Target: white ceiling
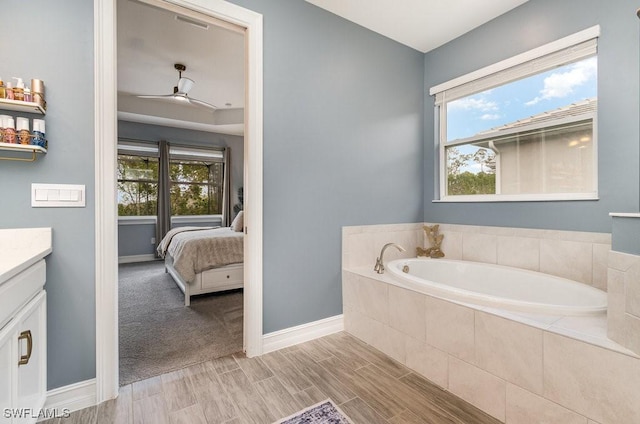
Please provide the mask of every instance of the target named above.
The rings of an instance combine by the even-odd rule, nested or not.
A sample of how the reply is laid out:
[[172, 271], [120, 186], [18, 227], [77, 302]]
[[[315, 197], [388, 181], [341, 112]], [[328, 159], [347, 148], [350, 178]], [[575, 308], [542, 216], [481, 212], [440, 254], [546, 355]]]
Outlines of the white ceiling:
[[362, 26], [424, 53], [434, 49], [444, 44], [524, 3], [529, 0], [363, 0], [306, 0], [306, 1]]
[[[205, 128], [201, 124], [211, 125], [210, 131], [237, 134], [242, 131], [242, 113], [225, 113], [230, 109], [244, 109], [244, 34], [210, 24], [206, 29], [176, 19], [176, 14], [130, 0], [118, 0], [118, 58], [118, 77], [119, 111], [141, 116], [160, 116], [174, 120], [198, 122], [200, 129]], [[165, 100], [139, 99], [133, 95], [139, 94], [152, 95], [171, 94], [178, 80], [178, 71], [173, 67], [176, 62], [187, 66], [182, 75], [196, 81], [189, 93], [190, 97], [216, 105], [219, 109], [214, 112], [208, 109]], [[240, 117], [240, 121], [229, 122], [229, 116]], [[230, 131], [228, 124], [236, 124]]]
[[[155, 8], [133, 0], [118, 0], [118, 100], [121, 119], [159, 124], [165, 119], [166, 125], [239, 135], [243, 134], [244, 82], [244, 33], [208, 23], [208, 30], [176, 19], [175, 13]], [[308, 2], [422, 52], [429, 51], [522, 4], [528, 0], [305, 0]], [[177, 102], [138, 99], [135, 94], [170, 94], [177, 83], [178, 73], [174, 68], [175, 63], [183, 63], [187, 68], [183, 75], [196, 81], [188, 96], [219, 106], [215, 112]]]

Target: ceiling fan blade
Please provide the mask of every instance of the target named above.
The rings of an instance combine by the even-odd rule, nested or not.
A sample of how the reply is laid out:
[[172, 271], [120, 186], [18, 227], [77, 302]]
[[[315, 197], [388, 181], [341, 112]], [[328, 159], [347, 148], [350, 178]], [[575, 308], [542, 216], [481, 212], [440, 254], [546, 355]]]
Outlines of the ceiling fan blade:
[[178, 93], [186, 94], [190, 91], [194, 84], [194, 82], [191, 78], [181, 77], [179, 80], [177, 85], [178, 89]]
[[173, 94], [169, 94], [167, 95], [137, 95], [135, 96], [139, 98], [154, 99], [158, 99], [174, 97], [174, 95]]
[[218, 107], [212, 104], [199, 100], [188, 97], [185, 96], [189, 103], [200, 106], [216, 110]]

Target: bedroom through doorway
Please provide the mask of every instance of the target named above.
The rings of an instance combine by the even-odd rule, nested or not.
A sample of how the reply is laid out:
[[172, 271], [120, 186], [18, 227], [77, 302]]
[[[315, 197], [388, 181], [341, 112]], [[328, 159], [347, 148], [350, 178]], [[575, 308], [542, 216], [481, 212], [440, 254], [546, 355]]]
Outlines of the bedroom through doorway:
[[119, 384], [124, 385], [243, 350], [245, 305], [244, 292], [244, 200], [245, 158], [244, 121], [246, 46], [244, 28], [158, 0], [117, 0], [118, 130], [118, 258]]

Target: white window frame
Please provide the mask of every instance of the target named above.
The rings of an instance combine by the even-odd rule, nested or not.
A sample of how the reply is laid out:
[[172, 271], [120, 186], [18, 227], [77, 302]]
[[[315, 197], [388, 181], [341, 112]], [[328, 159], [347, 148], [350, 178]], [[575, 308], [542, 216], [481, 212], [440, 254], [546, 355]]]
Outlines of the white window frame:
[[493, 202], [598, 200], [598, 174], [597, 113], [593, 117], [593, 192], [583, 193], [560, 193], [516, 194], [509, 195], [499, 194], [446, 196], [447, 177], [446, 172], [446, 146], [465, 144], [465, 140], [454, 143], [446, 143], [446, 102], [464, 97], [528, 76], [537, 74], [560, 65], [592, 56], [597, 48], [597, 39], [600, 34], [600, 27], [596, 25], [587, 29], [470, 73], [429, 88], [429, 94], [436, 97], [434, 112], [434, 139], [435, 167], [434, 202]]

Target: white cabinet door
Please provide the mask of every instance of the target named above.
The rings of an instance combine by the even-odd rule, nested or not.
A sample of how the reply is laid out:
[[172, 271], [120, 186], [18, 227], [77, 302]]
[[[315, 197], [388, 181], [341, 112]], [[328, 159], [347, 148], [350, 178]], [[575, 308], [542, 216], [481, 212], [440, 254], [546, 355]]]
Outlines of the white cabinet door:
[[17, 328], [17, 349], [18, 353], [17, 372], [17, 398], [15, 404], [17, 408], [34, 411], [32, 416], [14, 419], [14, 423], [31, 423], [35, 422], [34, 416], [37, 417], [46, 399], [46, 293], [43, 291], [38, 295], [20, 313]]
[[17, 356], [15, 355], [16, 345], [14, 341], [16, 332], [16, 326], [14, 322], [9, 322], [6, 327], [0, 330], [0, 423], [5, 424], [12, 423], [11, 413], [11, 409], [14, 403], [14, 394], [12, 382], [14, 381]]

